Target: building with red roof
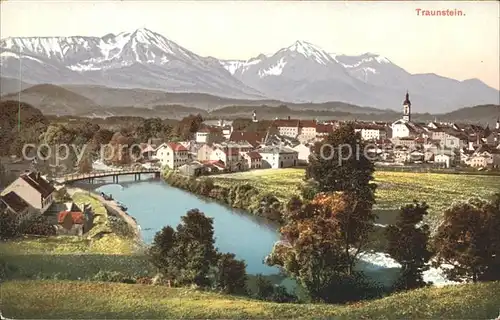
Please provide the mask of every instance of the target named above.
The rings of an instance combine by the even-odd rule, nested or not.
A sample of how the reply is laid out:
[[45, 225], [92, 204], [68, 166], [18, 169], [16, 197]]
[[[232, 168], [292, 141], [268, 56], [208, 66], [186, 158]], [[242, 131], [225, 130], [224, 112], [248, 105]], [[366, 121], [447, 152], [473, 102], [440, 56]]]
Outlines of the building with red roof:
[[171, 169], [176, 169], [181, 166], [189, 162], [190, 158], [189, 151], [186, 147], [179, 143], [173, 142], [168, 142], [160, 145], [155, 151], [155, 158], [158, 159], [163, 167], [167, 167]]

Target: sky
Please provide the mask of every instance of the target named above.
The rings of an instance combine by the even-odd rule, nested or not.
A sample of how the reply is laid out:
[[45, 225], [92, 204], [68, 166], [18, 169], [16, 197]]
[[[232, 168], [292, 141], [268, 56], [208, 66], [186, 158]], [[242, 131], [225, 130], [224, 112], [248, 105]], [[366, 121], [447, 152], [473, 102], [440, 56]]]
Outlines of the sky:
[[[388, 1], [355, 2], [351, 1], [211, 1], [89, 1], [8, 0], [1, 2], [1, 38], [25, 36], [103, 36], [109, 33], [129, 32], [139, 28], [146, 28], [159, 33], [189, 50], [203, 56], [212, 56], [221, 59], [249, 59], [262, 53], [269, 54], [289, 46], [297, 40], [305, 40], [333, 53], [357, 55], [367, 52], [380, 54], [411, 73], [434, 73], [460, 80], [478, 78], [496, 89], [500, 89], [500, 42], [500, 2], [494, 1], [465, 2], [443, 1], [406, 1], [402, 2]], [[462, 16], [424, 16], [416, 10], [462, 10]]]

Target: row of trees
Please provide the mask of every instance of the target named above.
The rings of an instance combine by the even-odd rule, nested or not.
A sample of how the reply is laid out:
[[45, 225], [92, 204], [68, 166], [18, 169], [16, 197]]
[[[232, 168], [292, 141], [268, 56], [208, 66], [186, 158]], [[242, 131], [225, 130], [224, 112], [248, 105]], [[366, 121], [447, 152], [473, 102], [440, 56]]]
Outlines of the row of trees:
[[[42, 144], [48, 145], [50, 150], [45, 147], [42, 151], [42, 155], [52, 154], [52, 159], [45, 161], [38, 161], [36, 169], [45, 172], [54, 171], [55, 165], [60, 165], [60, 168], [72, 171], [77, 163], [77, 156], [75, 150], [57, 147], [61, 145], [73, 145], [78, 148], [87, 145], [86, 152], [78, 164], [79, 170], [84, 172], [91, 169], [90, 163], [99, 156], [100, 146], [110, 143], [112, 147], [107, 150], [117, 156], [110, 158], [109, 163], [117, 165], [130, 163], [130, 150], [122, 149], [120, 145], [131, 145], [146, 142], [150, 139], [158, 139], [165, 141], [187, 140], [192, 139], [204, 121], [200, 115], [190, 115], [178, 122], [156, 118], [142, 119], [138, 118], [130, 125], [112, 128], [101, 127], [97, 124], [89, 120], [81, 119], [61, 124], [60, 120], [50, 121], [37, 109], [25, 103], [21, 103], [21, 130], [18, 129], [18, 111], [19, 105], [17, 101], [6, 101], [1, 103], [0, 114], [0, 155], [12, 155], [23, 156], [23, 148], [29, 144], [38, 146]], [[65, 160], [54, 163], [56, 150]], [[36, 150], [24, 150], [33, 155]]]

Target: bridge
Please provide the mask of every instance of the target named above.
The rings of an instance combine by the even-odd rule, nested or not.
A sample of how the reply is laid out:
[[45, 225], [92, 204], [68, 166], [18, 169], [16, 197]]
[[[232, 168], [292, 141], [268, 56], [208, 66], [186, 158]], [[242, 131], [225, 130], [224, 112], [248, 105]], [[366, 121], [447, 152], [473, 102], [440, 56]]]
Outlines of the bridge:
[[95, 171], [88, 173], [74, 173], [65, 175], [59, 178], [54, 179], [59, 183], [68, 183], [77, 181], [88, 180], [88, 182], [93, 183], [94, 179], [98, 178], [113, 177], [113, 183], [118, 183], [118, 177], [125, 175], [134, 175], [134, 180], [141, 180], [141, 174], [155, 174], [155, 177], [160, 177], [161, 172], [160, 168], [139, 168], [137, 169], [111, 170], [101, 171]]

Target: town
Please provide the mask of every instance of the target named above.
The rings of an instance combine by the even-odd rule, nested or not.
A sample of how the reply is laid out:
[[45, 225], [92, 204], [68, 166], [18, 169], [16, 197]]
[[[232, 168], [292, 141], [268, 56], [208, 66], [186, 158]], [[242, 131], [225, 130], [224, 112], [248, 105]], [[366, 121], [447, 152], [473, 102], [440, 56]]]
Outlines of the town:
[[[157, 161], [164, 167], [178, 170], [189, 175], [205, 173], [230, 172], [269, 168], [277, 169], [305, 165], [309, 162], [312, 146], [326, 137], [343, 123], [339, 121], [324, 121], [292, 119], [288, 118], [272, 120], [266, 131], [242, 131], [234, 130], [230, 123], [220, 119], [216, 124], [210, 125], [210, 121], [206, 121], [196, 133], [191, 141], [169, 142], [159, 142], [159, 146], [145, 145], [142, 151], [146, 160]], [[356, 121], [352, 123], [356, 131], [368, 146], [367, 150], [372, 156], [377, 165], [389, 167], [432, 168], [472, 168], [476, 170], [497, 169], [500, 165], [500, 122], [498, 118], [494, 128], [484, 127], [475, 124], [459, 123], [443, 123], [436, 120], [425, 124], [413, 122], [411, 118], [412, 105], [407, 92], [402, 107], [402, 118], [393, 123]], [[252, 123], [259, 122], [256, 111], [252, 116]]]

